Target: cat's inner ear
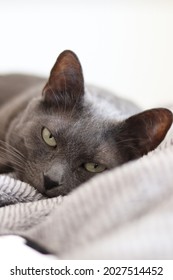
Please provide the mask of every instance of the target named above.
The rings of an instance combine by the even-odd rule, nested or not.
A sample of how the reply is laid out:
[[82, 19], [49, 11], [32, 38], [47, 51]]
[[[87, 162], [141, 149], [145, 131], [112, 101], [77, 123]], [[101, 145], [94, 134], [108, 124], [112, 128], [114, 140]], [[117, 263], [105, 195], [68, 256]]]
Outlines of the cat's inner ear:
[[60, 106], [64, 106], [67, 108], [72, 106], [76, 103], [81, 100], [84, 93], [84, 80], [81, 65], [76, 55], [71, 50], [66, 50], [60, 54], [55, 63], [50, 73], [50, 76], [43, 90], [43, 97], [46, 102], [51, 105]]
[[132, 116], [125, 120], [120, 127], [120, 131], [119, 132], [120, 138], [118, 142], [126, 145], [126, 149], [127, 155], [129, 151], [129, 159], [139, 157], [143, 155], [156, 148], [162, 141], [166, 135], [171, 125], [173, 120], [173, 116], [171, 111], [167, 109], [161, 108], [155, 108], [157, 109], [152, 109], [144, 111], [138, 114]]

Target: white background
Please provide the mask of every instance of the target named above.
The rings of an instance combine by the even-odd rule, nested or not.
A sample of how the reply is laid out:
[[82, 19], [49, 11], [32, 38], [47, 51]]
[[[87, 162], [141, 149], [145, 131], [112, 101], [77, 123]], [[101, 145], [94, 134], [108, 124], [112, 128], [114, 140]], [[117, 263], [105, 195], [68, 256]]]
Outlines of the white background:
[[47, 76], [59, 53], [65, 49], [70, 49], [76, 52], [82, 64], [86, 82], [97, 84], [109, 89], [122, 96], [130, 98], [146, 108], [159, 105], [161, 106], [168, 103], [173, 103], [173, 1], [165, 0], [93, 0], [30, 0], [26, 1], [18, 0], [0, 0], [0, 73], [16, 71], [21, 72], [40, 74]]

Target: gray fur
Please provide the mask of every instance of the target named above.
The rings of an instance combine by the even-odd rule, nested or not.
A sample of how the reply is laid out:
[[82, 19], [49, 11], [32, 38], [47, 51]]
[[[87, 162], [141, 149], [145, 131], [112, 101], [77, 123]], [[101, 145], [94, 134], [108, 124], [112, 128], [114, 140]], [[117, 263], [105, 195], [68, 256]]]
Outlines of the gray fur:
[[[52, 71], [49, 79], [45, 87], [46, 80], [43, 78], [21, 75], [9, 75], [0, 77], [0, 100], [1, 104], [0, 111], [0, 170], [2, 173], [14, 170], [17, 178], [32, 185], [42, 193], [51, 196], [64, 195], [96, 174], [89, 172], [83, 168], [83, 164], [89, 162], [104, 164], [108, 170], [121, 164], [131, 159], [137, 158], [142, 155], [131, 141], [131, 135], [128, 140], [128, 131], [133, 128], [130, 126], [126, 127], [124, 121], [130, 116], [139, 112], [139, 108], [131, 102], [117, 97], [109, 92], [90, 86], [85, 86], [85, 90], [82, 91], [82, 73], [78, 66], [79, 62], [72, 52], [66, 51], [56, 63]], [[41, 133], [44, 126], [49, 129], [57, 141], [57, 147], [55, 148], [49, 146], [43, 141]], [[58, 182], [58, 185], [48, 189], [45, 188], [45, 178], [49, 178], [52, 182]], [[69, 64], [65, 63], [66, 68], [60, 71], [58, 67], [62, 67], [64, 57], [69, 59]], [[65, 79], [65, 85], [60, 82], [62, 71]], [[74, 85], [79, 82], [74, 93]], [[128, 153], [126, 148], [131, 151]]]

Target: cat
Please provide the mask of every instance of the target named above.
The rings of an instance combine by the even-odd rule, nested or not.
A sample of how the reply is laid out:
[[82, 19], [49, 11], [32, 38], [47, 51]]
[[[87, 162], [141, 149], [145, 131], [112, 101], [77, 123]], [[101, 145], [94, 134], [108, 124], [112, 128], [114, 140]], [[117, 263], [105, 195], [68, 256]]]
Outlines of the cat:
[[157, 147], [164, 138], [172, 123], [172, 112], [165, 108], [159, 108], [142, 111], [133, 103], [96, 87], [85, 85], [82, 68], [79, 60], [75, 53], [69, 50], [65, 50], [58, 57], [52, 69], [48, 80], [38, 77], [15, 74], [0, 76], [0, 173], [14, 171], [16, 178], [28, 183], [33, 186], [40, 192], [49, 197], [61, 195], [65, 195], [81, 184], [94, 176], [142, 156]]

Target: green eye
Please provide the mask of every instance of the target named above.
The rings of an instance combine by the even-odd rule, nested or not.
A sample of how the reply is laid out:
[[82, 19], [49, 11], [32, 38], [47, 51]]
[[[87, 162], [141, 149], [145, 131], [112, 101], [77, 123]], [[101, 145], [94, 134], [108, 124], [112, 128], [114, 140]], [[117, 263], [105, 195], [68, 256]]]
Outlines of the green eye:
[[51, 133], [47, 128], [43, 128], [42, 133], [42, 137], [45, 143], [50, 146], [52, 147], [56, 147], [57, 144], [55, 139]]
[[88, 172], [97, 173], [99, 173], [105, 171], [106, 169], [106, 167], [105, 166], [101, 164], [91, 163], [86, 163], [85, 162], [84, 167]]

